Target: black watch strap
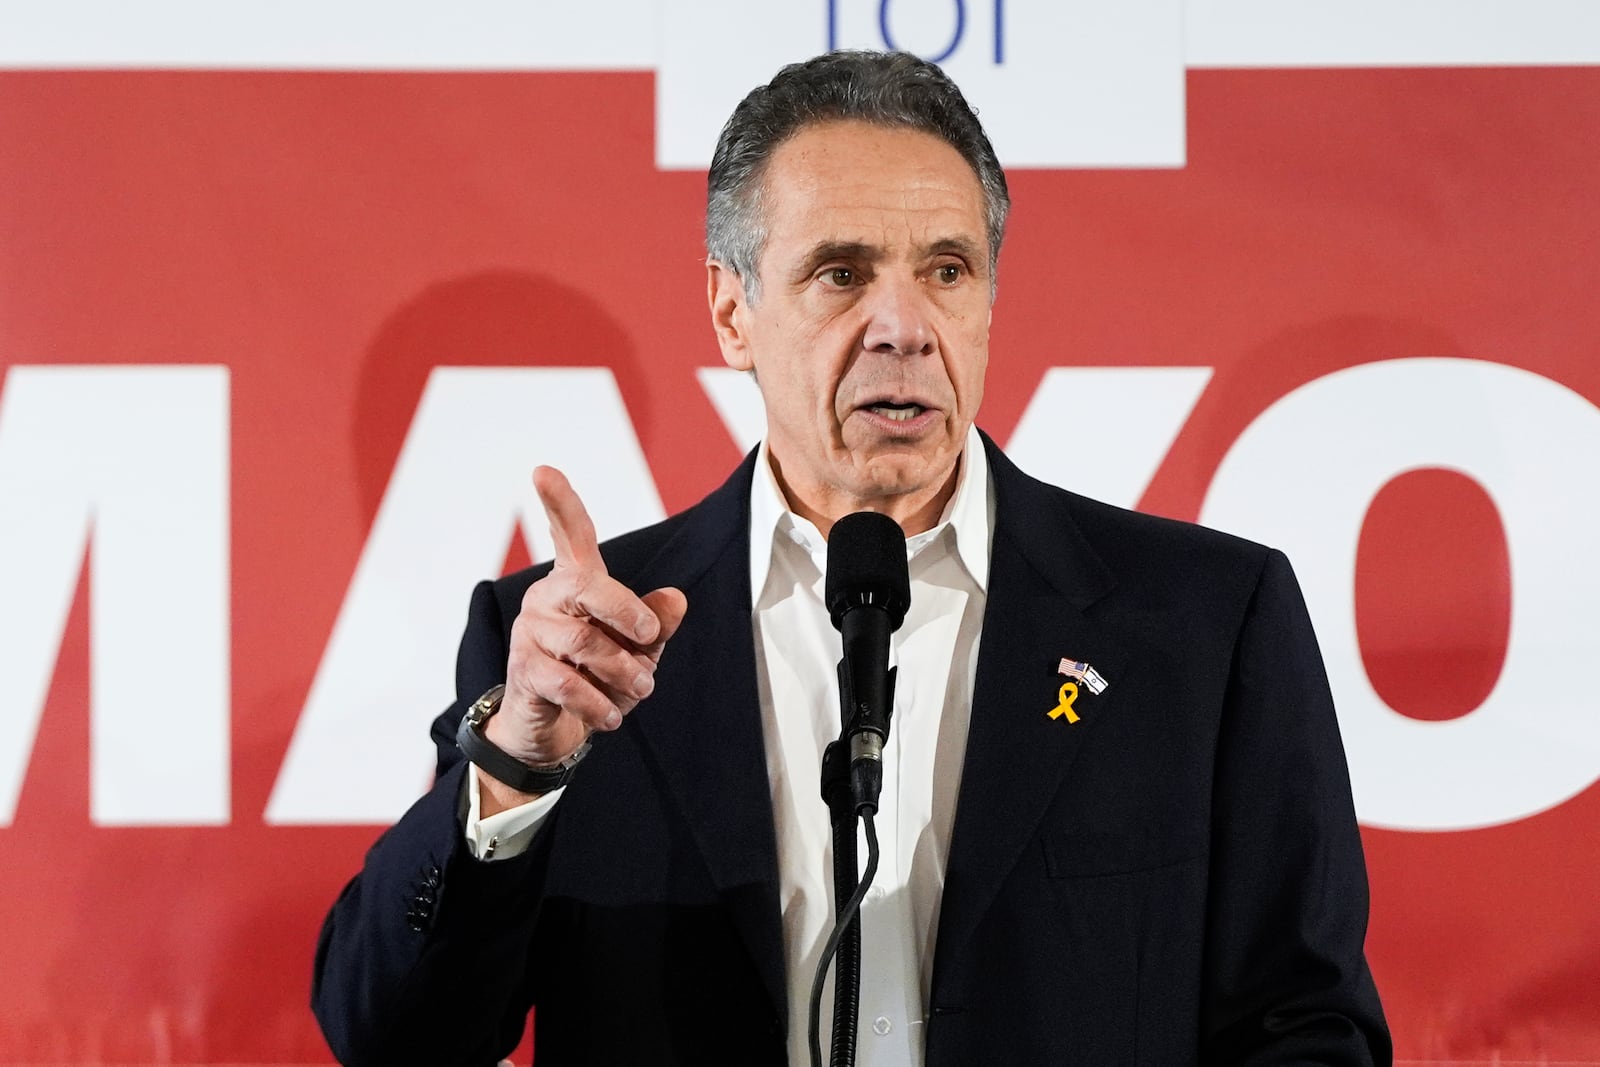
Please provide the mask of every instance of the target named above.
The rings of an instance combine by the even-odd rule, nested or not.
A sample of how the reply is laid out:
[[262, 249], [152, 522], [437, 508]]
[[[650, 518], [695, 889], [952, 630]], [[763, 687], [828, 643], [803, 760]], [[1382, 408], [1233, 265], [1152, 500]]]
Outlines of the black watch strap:
[[468, 760], [499, 781], [520, 792], [531, 794], [547, 793], [568, 784], [574, 775], [577, 766], [592, 747], [588, 739], [573, 753], [558, 763], [547, 767], [536, 768], [525, 763], [506, 752], [487, 739], [482, 732], [483, 724], [499, 710], [505, 689], [502, 683], [493, 687], [476, 701], [465, 713], [458, 728], [456, 741]]

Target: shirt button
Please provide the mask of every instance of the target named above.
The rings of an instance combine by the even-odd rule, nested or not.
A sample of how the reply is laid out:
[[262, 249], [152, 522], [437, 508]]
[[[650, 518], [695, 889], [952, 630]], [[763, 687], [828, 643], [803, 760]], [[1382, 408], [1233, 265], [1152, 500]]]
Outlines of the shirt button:
[[886, 890], [881, 887], [872, 887], [867, 894], [868, 899], [875, 902], [880, 901], [886, 897]]
[[873, 1025], [874, 1033], [880, 1036], [886, 1036], [891, 1032], [892, 1028], [891, 1020], [885, 1016], [879, 1016], [874, 1020]]

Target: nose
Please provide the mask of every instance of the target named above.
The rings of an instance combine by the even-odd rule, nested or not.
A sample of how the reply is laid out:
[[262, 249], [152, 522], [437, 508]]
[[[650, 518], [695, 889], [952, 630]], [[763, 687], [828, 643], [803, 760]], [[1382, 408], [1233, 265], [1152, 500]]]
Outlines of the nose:
[[891, 275], [875, 278], [865, 298], [865, 307], [868, 317], [862, 345], [869, 350], [890, 354], [913, 355], [931, 354], [936, 348], [936, 335], [926, 294], [918, 280], [913, 277]]

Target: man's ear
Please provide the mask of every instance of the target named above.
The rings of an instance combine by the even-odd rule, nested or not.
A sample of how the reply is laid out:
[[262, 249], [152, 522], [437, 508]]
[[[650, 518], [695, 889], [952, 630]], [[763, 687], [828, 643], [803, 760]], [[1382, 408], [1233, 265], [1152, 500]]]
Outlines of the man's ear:
[[748, 304], [742, 280], [732, 269], [714, 259], [707, 259], [708, 299], [713, 327], [725, 362], [731, 368], [743, 371], [752, 370], [754, 365], [748, 335], [747, 312]]

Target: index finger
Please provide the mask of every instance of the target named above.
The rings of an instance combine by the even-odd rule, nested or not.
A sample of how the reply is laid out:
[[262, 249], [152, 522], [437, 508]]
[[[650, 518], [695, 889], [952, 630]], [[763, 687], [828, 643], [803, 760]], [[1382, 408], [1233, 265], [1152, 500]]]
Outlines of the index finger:
[[555, 549], [555, 562], [559, 565], [573, 565], [605, 571], [605, 565], [599, 552], [595, 529], [584, 505], [562, 472], [552, 466], [537, 466], [533, 473], [533, 483], [546, 512]]

